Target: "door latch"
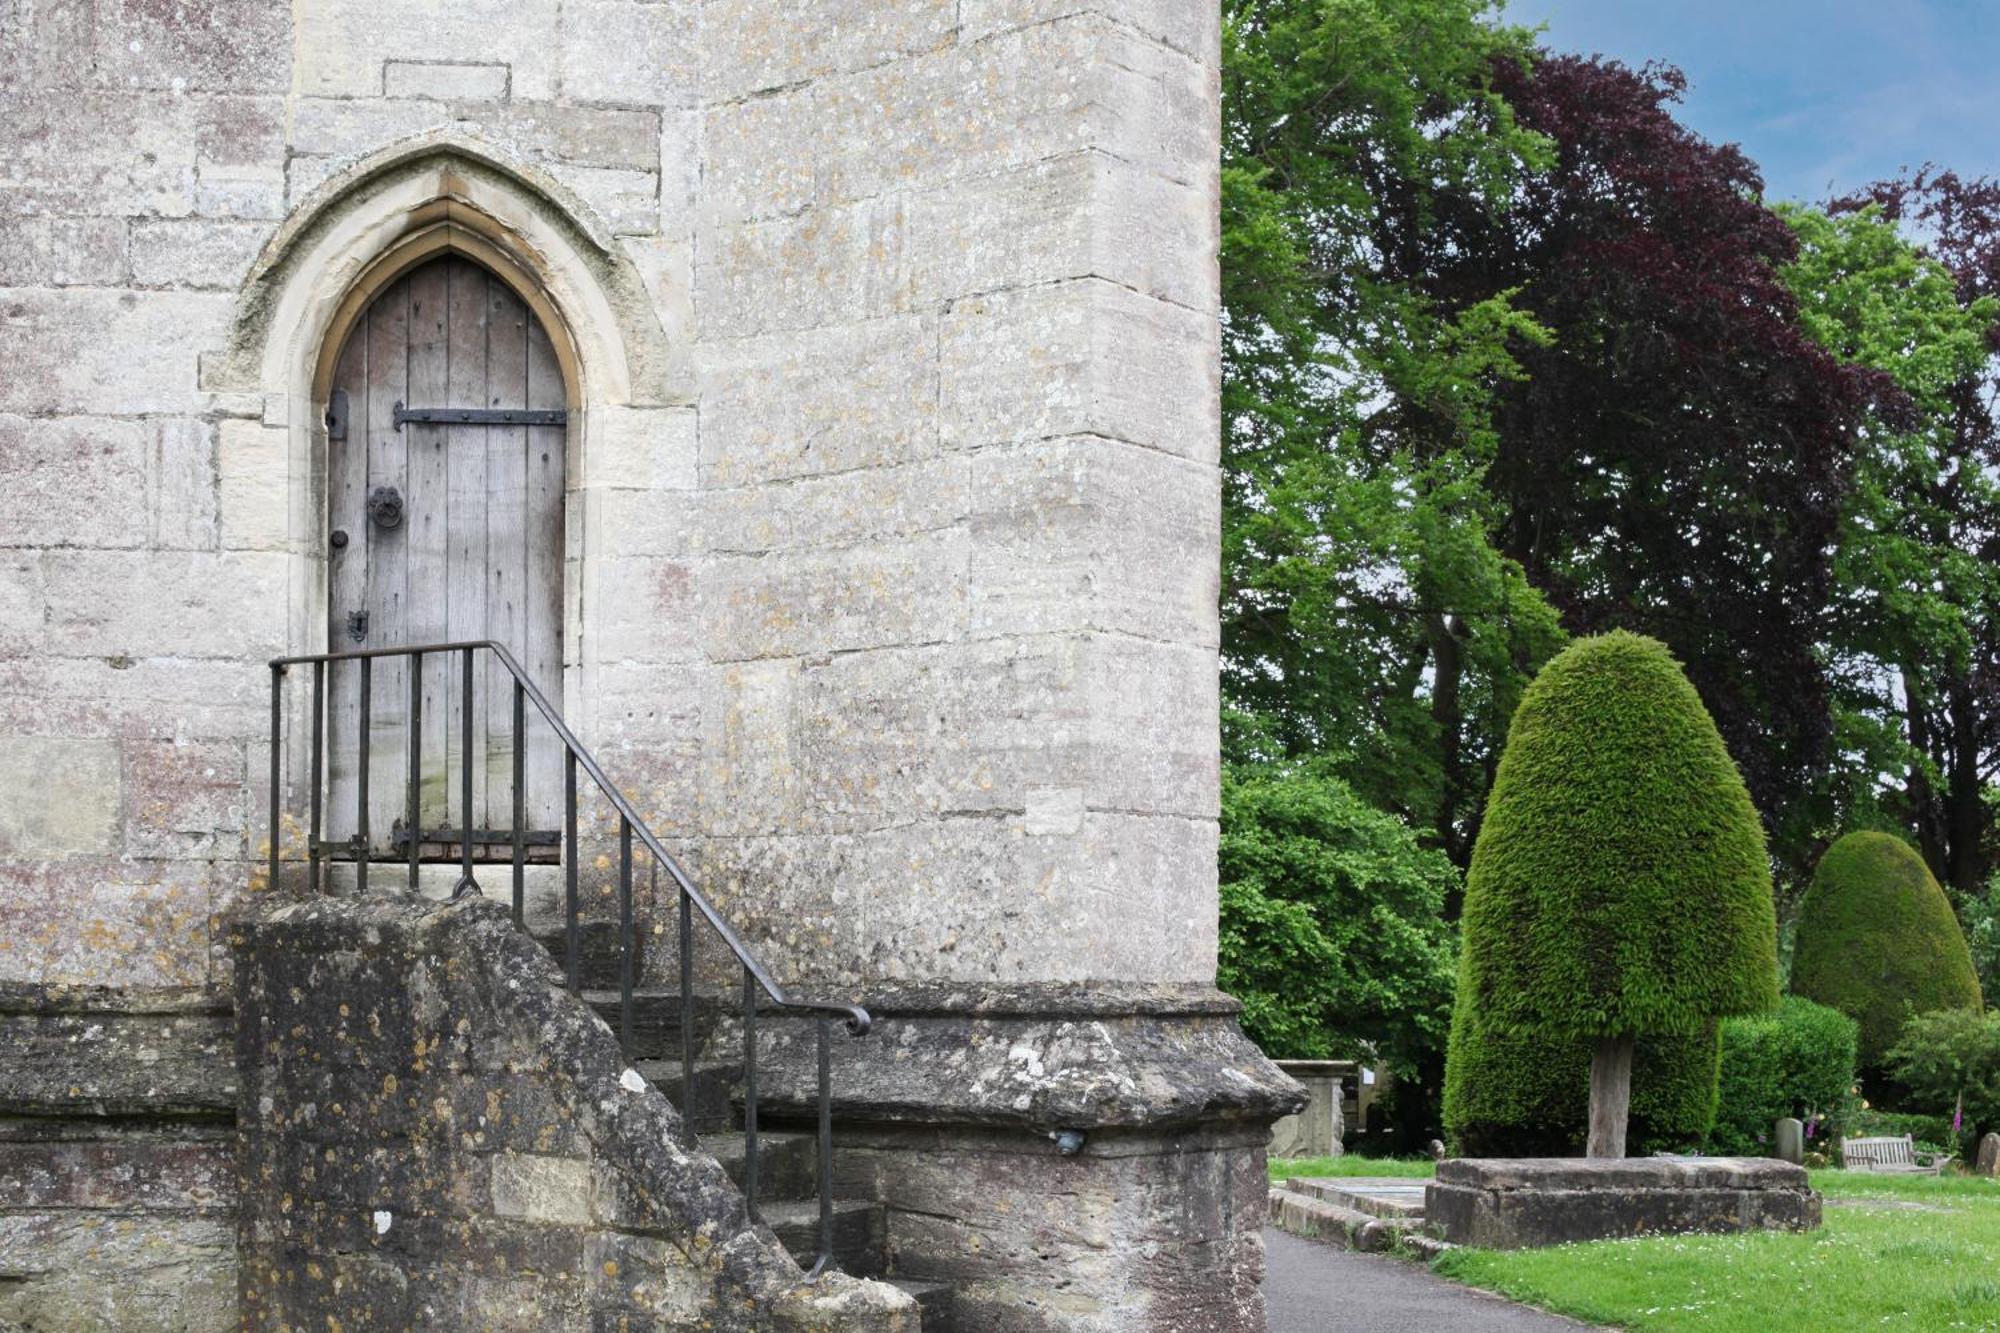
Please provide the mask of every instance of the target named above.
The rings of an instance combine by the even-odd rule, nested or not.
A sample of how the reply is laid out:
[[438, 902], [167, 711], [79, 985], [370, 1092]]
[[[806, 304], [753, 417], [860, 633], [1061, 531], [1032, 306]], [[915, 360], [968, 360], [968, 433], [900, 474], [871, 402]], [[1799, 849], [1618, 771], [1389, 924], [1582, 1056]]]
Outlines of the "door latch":
[[384, 485], [376, 487], [371, 491], [368, 502], [368, 514], [377, 528], [386, 531], [395, 529], [401, 525], [404, 515], [404, 501], [396, 487]]

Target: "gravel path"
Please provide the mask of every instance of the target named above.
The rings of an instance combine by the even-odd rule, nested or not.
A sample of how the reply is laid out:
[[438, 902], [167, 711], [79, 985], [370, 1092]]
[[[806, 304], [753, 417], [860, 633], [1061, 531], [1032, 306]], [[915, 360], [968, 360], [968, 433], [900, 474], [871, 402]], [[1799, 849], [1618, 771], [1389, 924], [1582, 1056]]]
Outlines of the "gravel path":
[[1265, 1287], [1268, 1333], [1572, 1333], [1590, 1327], [1443, 1280], [1410, 1261], [1337, 1249], [1269, 1228], [1264, 1231], [1268, 1266]]

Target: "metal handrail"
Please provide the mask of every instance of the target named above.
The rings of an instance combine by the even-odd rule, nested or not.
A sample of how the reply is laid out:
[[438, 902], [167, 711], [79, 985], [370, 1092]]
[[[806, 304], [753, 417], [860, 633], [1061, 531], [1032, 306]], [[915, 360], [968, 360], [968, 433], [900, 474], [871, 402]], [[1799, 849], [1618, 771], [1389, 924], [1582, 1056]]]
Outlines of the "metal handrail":
[[[422, 659], [457, 654], [462, 660], [461, 838], [462, 872], [452, 898], [480, 890], [474, 876], [472, 786], [474, 655], [489, 651], [512, 677], [514, 746], [512, 868], [514, 925], [523, 926], [525, 891], [525, 705], [531, 702], [559, 739], [565, 752], [565, 892], [566, 982], [572, 994], [580, 994], [577, 802], [576, 771], [581, 768], [618, 813], [620, 821], [620, 1048], [625, 1059], [632, 1059], [635, 936], [632, 915], [632, 842], [635, 835], [678, 887], [683, 1098], [694, 1085], [692, 912], [697, 909], [741, 965], [743, 977], [745, 1167], [743, 1188], [752, 1221], [759, 1221], [756, 1053], [756, 993], [760, 988], [776, 1007], [817, 1015], [820, 1250], [808, 1281], [827, 1269], [832, 1251], [830, 1092], [830, 1027], [837, 1016], [854, 1036], [866, 1035], [873, 1023], [865, 1007], [797, 997], [776, 981], [670, 854], [504, 645], [492, 640], [461, 640], [436, 644], [278, 657], [272, 661], [269, 882], [274, 889], [279, 879], [282, 798], [283, 682], [292, 667], [312, 665], [313, 685], [308, 867], [313, 892], [321, 890], [321, 830], [326, 670], [329, 663], [356, 661], [360, 668], [357, 738], [357, 888], [367, 892], [372, 664], [379, 658], [411, 660], [408, 820], [408, 873], [411, 890], [417, 887], [421, 852], [419, 789], [422, 759]], [[683, 1114], [684, 1133], [693, 1141], [687, 1110]]]

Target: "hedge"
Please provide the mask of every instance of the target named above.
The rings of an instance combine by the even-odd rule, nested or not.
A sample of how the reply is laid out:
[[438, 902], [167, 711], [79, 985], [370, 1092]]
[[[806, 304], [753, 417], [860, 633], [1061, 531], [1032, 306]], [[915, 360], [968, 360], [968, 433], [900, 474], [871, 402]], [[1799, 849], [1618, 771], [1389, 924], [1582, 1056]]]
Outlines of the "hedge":
[[[1455, 1010], [1448, 1056], [1443, 1112], [1450, 1151], [1466, 1156], [1564, 1156], [1581, 1154], [1587, 1139], [1591, 1038], [1502, 1036], [1481, 1025], [1467, 1006]], [[1634, 1155], [1699, 1148], [1708, 1135], [1717, 1111], [1718, 1036], [1713, 1027], [1701, 1034], [1641, 1037], [1635, 1046], [1627, 1151]]]
[[1723, 1021], [1719, 1084], [1719, 1106], [1710, 1145], [1715, 1152], [1731, 1155], [1768, 1155], [1775, 1121], [1783, 1117], [1837, 1116], [1850, 1097], [1855, 1077], [1857, 1025], [1842, 1013], [1798, 996], [1788, 996], [1771, 1012]]
[[1948, 1009], [1979, 1010], [1983, 1001], [1970, 951], [1949, 902], [1921, 855], [1900, 838], [1883, 832], [1855, 832], [1840, 839], [1823, 855], [1800, 909], [1792, 974], [1792, 990], [1851, 1016], [1860, 1024], [1858, 1060], [1863, 1070], [1876, 1071], [1912, 1016]]

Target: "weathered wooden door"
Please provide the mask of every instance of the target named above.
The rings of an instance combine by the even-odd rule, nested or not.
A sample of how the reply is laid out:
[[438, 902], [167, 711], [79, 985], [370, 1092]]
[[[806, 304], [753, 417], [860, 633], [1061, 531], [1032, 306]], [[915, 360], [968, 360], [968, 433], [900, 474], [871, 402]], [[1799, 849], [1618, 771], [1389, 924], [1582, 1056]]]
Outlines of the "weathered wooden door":
[[[333, 651], [487, 639], [507, 644], [548, 698], [560, 702], [565, 425], [469, 425], [405, 419], [445, 408], [548, 410], [566, 408], [562, 376], [549, 338], [525, 303], [499, 278], [464, 258], [448, 256], [427, 262], [384, 289], [359, 319], [338, 356], [329, 414], [328, 473], [329, 644]], [[455, 860], [465, 820], [460, 792], [464, 708], [472, 708], [473, 834], [478, 845], [498, 852], [513, 823], [513, 714], [511, 681], [490, 654], [480, 654], [469, 706], [459, 658], [428, 657], [420, 667], [421, 824], [427, 857]], [[410, 674], [402, 660], [375, 661], [370, 701], [369, 842], [377, 857], [407, 857]], [[360, 668], [341, 662], [328, 679], [329, 840], [348, 840], [356, 833]], [[529, 829], [548, 835], [560, 826], [560, 751], [529, 708], [526, 785]]]

